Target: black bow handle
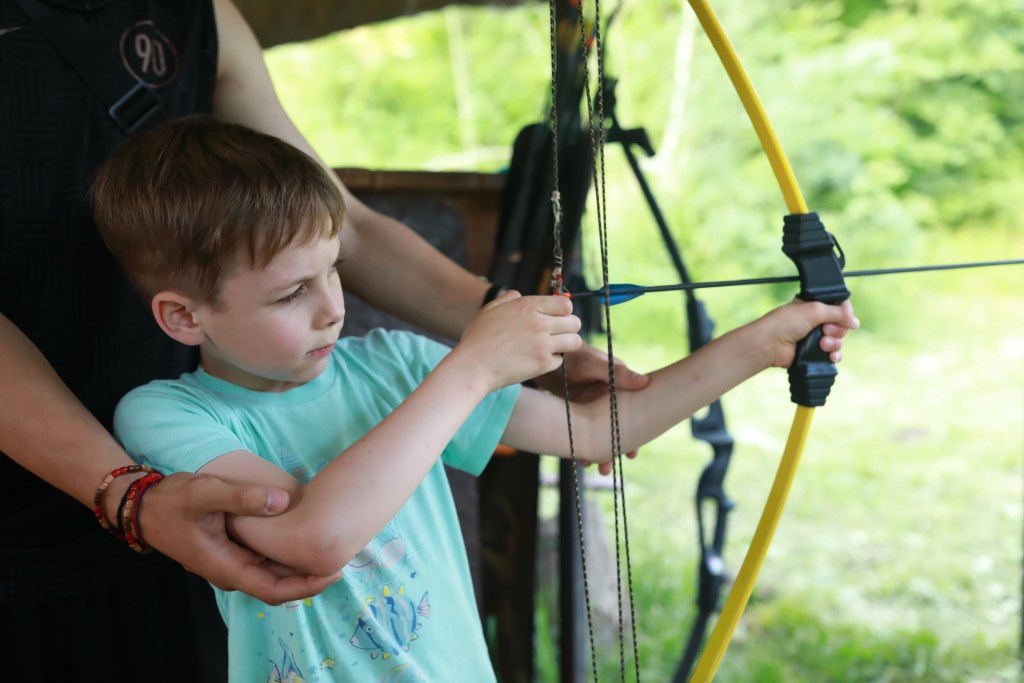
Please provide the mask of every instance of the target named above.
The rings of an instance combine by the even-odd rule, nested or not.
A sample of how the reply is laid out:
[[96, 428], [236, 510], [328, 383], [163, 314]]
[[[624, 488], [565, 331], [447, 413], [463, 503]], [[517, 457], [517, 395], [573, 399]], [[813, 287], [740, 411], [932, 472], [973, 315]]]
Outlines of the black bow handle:
[[[827, 231], [816, 212], [803, 214], [791, 214], [784, 217], [782, 250], [795, 264], [799, 273], [801, 288], [798, 298], [808, 301], [819, 301], [838, 306], [850, 296], [843, 274], [845, 257], [835, 237]], [[792, 402], [807, 407], [823, 406], [837, 375], [837, 367], [830, 361], [828, 353], [819, 349], [823, 332], [820, 325], [797, 344], [794, 360], [788, 370]]]

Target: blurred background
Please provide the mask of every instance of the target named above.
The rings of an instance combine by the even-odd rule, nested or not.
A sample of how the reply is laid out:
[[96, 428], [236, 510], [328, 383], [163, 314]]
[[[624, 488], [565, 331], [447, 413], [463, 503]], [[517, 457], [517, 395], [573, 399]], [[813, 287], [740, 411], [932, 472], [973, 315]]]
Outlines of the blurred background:
[[[1024, 268], [1016, 267], [854, 279], [849, 283], [863, 328], [851, 337], [829, 404], [818, 412], [789, 503], [755, 592], [719, 673], [723, 681], [988, 682], [1020, 680], [1022, 554], [1024, 515]], [[713, 4], [772, 120], [809, 204], [841, 242], [850, 269], [1024, 257], [1024, 3], [1017, 0], [720, 1]], [[375, 169], [502, 172], [518, 130], [545, 118], [551, 88], [547, 3], [488, 6], [422, 3], [363, 3], [321, 25], [355, 25], [317, 38], [271, 46], [265, 52], [276, 86], [292, 117], [329, 165]], [[791, 274], [792, 266], [779, 249], [784, 203], [744, 112], [715, 54], [685, 1], [602, 2], [603, 16], [617, 15], [605, 32], [605, 72], [617, 80], [617, 117], [624, 127], [646, 128], [657, 154], [640, 162], [696, 280]], [[694, 611], [697, 553], [692, 491], [709, 454], [683, 426], [667, 434], [625, 467], [641, 671], [646, 680], [668, 681], [675, 670]], [[764, 503], [792, 418], [784, 372], [762, 373], [723, 400], [737, 444], [726, 486], [736, 501], [725, 561], [738, 570]], [[608, 145], [606, 193], [611, 281], [655, 285], [678, 281], [640, 191], [618, 146]], [[686, 350], [682, 295], [651, 294], [612, 310], [616, 354], [637, 370], [653, 369]], [[702, 292], [719, 334], [794, 296], [793, 285]], [[240, 3], [266, 46], [304, 36], [251, 3]], [[539, 600], [536, 681], [558, 680], [545, 603]], [[584, 218], [583, 255], [588, 272], [596, 272], [598, 251], [591, 209]], [[368, 13], [392, 5], [427, 10], [385, 21]], [[601, 648], [611, 654], [600, 675], [618, 678], [618, 648]], [[594, 490], [591, 495], [611, 515], [611, 493]], [[555, 503], [546, 492], [541, 508], [549, 514]]]

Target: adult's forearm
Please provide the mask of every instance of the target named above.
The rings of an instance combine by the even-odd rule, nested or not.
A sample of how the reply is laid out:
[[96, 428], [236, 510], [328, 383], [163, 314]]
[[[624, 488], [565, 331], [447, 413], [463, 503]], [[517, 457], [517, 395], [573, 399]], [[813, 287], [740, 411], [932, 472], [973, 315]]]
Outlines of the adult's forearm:
[[342, 234], [344, 263], [340, 271], [343, 279], [343, 286], [373, 305], [436, 334], [457, 340], [479, 309], [489, 285], [467, 271], [436, 249], [408, 227], [391, 218], [371, 210], [347, 194], [346, 225]]
[[[365, 206], [354, 197], [332, 172], [345, 197], [346, 207], [345, 227], [342, 232], [344, 266], [341, 271], [344, 286], [370, 303], [434, 333], [457, 340], [478, 309], [488, 286], [435, 249], [408, 227]], [[328, 168], [285, 111], [275, 91], [255, 37], [236, 8], [225, 0], [217, 0], [214, 4], [220, 40], [217, 86], [214, 97], [214, 112], [217, 116], [277, 136], [307, 153]]]
[[[87, 505], [91, 507], [93, 494], [100, 480], [113, 469], [133, 462], [120, 446], [69, 390], [33, 343], [6, 316], [0, 315], [0, 449], [25, 468]], [[119, 489], [127, 482], [119, 482]]]

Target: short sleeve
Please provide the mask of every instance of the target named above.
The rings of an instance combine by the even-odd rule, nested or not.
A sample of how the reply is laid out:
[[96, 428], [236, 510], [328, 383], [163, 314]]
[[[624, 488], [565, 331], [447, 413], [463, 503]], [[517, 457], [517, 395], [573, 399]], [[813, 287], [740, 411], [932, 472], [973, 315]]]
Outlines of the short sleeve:
[[488, 395], [477, 407], [456, 434], [442, 455], [443, 463], [478, 476], [489, 461], [505, 430], [521, 388], [519, 384], [505, 387]]
[[[478, 405], [455, 435], [442, 454], [442, 459], [445, 464], [478, 476], [485, 467], [499, 442], [509, 420], [521, 387], [517, 383], [491, 393]], [[428, 373], [450, 352], [450, 348], [423, 336], [402, 332], [391, 332], [387, 335], [395, 346], [394, 351], [397, 358], [403, 358], [412, 375], [411, 380], [416, 386], [422, 382]]]
[[114, 420], [115, 435], [130, 455], [139, 463], [146, 464], [164, 472], [195, 472], [220, 455], [246, 448], [218, 413], [217, 404], [208, 394], [176, 382], [157, 381], [138, 388], [126, 395], [118, 405]]
[[[442, 454], [442, 459], [445, 464], [478, 476], [489, 460], [499, 442], [510, 417], [521, 387], [517, 384], [505, 387], [485, 397], [454, 436]], [[423, 336], [402, 332], [388, 332], [387, 337], [389, 343], [394, 345], [390, 352], [400, 359], [409, 372], [410, 390], [423, 381], [427, 374], [450, 352], [450, 348]]]

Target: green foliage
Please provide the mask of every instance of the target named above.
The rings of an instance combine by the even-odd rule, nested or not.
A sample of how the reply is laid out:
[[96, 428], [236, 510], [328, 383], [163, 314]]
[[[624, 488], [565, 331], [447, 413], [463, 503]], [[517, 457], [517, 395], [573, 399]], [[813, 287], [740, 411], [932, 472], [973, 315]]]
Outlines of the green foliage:
[[[339, 33], [308, 43], [273, 48], [266, 55], [275, 83], [289, 113], [329, 164], [389, 169], [475, 167], [497, 170], [507, 162], [508, 148], [519, 127], [542, 116], [549, 79], [545, 13], [538, 6], [515, 13], [489, 8], [469, 12], [454, 7], [408, 19]], [[499, 25], [515, 29], [516, 40], [497, 40]], [[464, 149], [463, 141], [473, 140], [480, 148]], [[455, 53], [461, 41], [465, 58], [460, 61]], [[457, 86], [464, 73], [467, 87], [461, 92]]]

